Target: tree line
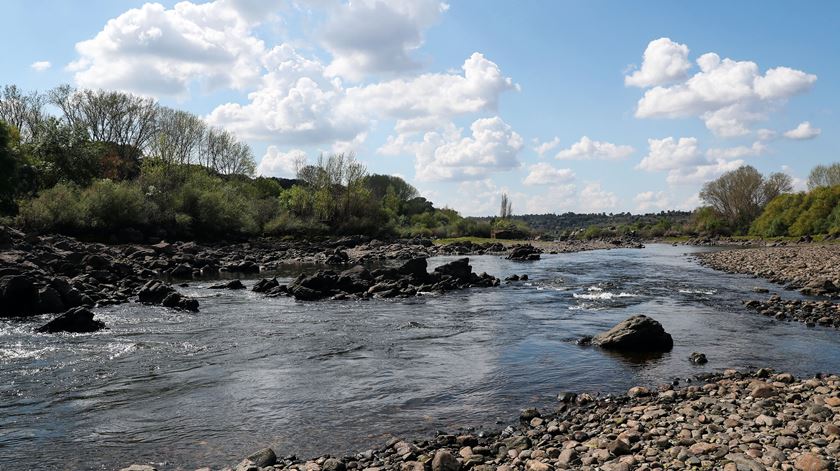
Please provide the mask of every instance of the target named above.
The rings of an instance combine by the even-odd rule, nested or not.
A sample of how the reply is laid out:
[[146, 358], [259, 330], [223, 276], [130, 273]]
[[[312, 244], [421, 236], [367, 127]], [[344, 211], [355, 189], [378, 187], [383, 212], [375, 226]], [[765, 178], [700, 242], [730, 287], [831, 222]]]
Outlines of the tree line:
[[451, 209], [437, 208], [400, 177], [371, 174], [352, 154], [321, 155], [313, 165], [301, 165], [294, 180], [255, 176], [254, 156], [249, 146], [224, 129], [211, 127], [192, 113], [165, 107], [151, 99], [117, 91], [75, 89], [64, 85], [46, 92], [25, 92], [11, 84], [0, 91], [0, 223], [13, 224], [30, 231], [57, 232], [93, 239], [137, 240], [152, 237], [217, 239], [265, 235], [285, 236], [353, 234], [454, 237], [464, 235], [489, 236], [490, 226], [465, 219]]

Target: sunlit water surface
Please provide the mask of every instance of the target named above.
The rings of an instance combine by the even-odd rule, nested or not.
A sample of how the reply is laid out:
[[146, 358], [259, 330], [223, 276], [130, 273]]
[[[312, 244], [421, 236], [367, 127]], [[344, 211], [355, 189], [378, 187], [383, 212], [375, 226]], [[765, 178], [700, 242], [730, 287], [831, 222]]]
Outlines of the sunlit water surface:
[[[753, 296], [752, 287], [780, 288], [757, 279], [711, 271], [696, 264], [686, 253], [707, 249], [653, 245], [643, 250], [625, 249], [544, 256], [538, 262], [516, 263], [494, 256], [470, 257], [475, 270], [499, 276], [527, 273], [532, 279], [491, 289], [479, 289], [401, 300], [298, 302], [288, 298], [267, 299], [250, 291], [208, 291], [208, 282], [194, 282], [182, 291], [201, 300], [201, 313], [193, 314], [133, 304], [95, 310], [109, 328], [93, 335], [35, 335], [33, 322], [0, 320], [0, 469], [113, 469], [132, 463], [153, 462], [162, 470], [232, 464], [255, 449], [270, 445], [279, 453], [306, 457], [323, 453], [341, 454], [383, 444], [391, 434], [410, 438], [470, 426], [492, 430], [529, 405], [550, 406], [560, 391], [621, 392], [636, 384], [654, 385], [719, 369], [768, 366], [800, 374], [840, 370], [840, 336], [837, 331], [775, 321], [745, 310], [740, 300]], [[575, 339], [605, 330], [626, 317], [640, 312], [658, 319], [676, 340], [673, 352], [643, 361], [576, 345]], [[686, 358], [696, 350], [710, 357], [707, 366], [692, 366]], [[432, 267], [453, 258], [440, 257], [430, 260]]]

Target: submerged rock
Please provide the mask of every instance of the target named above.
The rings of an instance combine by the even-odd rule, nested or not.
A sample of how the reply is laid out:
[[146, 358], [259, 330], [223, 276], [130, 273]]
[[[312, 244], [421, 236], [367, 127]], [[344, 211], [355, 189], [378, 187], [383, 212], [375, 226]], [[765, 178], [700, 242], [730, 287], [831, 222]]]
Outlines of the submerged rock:
[[670, 351], [673, 347], [673, 338], [667, 333], [659, 322], [649, 317], [642, 315], [635, 315], [621, 322], [608, 331], [594, 337], [592, 343], [606, 349], [637, 352], [661, 352]]
[[183, 296], [179, 293], [170, 285], [158, 280], [153, 280], [148, 282], [142, 287], [138, 293], [138, 301], [145, 304], [156, 304], [166, 307], [195, 312], [199, 311], [199, 304], [197, 300]]
[[708, 361], [705, 354], [697, 352], [693, 352], [689, 357], [689, 361], [694, 364], [698, 365], [702, 365], [707, 363]]
[[72, 332], [73, 333], [88, 333], [97, 331], [105, 327], [104, 321], [94, 320], [94, 313], [83, 307], [77, 307], [67, 311], [46, 324], [38, 328], [36, 332], [43, 333]]
[[224, 283], [215, 284], [210, 286], [209, 289], [221, 289], [238, 290], [246, 288], [242, 282], [237, 279], [235, 279], [228, 282]]
[[542, 251], [530, 244], [527, 244], [514, 247], [506, 258], [511, 260], [518, 261], [532, 261], [540, 259], [540, 254]]

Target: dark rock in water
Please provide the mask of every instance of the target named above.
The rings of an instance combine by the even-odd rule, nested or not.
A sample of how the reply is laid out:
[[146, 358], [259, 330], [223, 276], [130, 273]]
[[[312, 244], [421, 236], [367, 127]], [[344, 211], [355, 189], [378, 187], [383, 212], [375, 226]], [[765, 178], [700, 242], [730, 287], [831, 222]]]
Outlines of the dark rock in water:
[[404, 263], [398, 270], [399, 273], [405, 275], [413, 276], [419, 279], [425, 278], [428, 274], [427, 269], [428, 264], [426, 258], [413, 258]]
[[246, 288], [240, 280], [235, 279], [226, 283], [222, 283], [210, 286], [209, 289], [223, 289], [238, 290]]
[[348, 254], [344, 251], [336, 249], [332, 254], [328, 255], [325, 261], [326, 265], [344, 265], [349, 262], [349, 258]]
[[539, 410], [535, 408], [529, 408], [521, 411], [520, 416], [520, 421], [529, 422], [534, 418], [541, 417]]
[[37, 288], [31, 279], [22, 275], [8, 275], [0, 278], [0, 317], [6, 317], [35, 314], [39, 298], [39, 293]]
[[141, 303], [154, 304], [161, 304], [165, 298], [175, 291], [172, 287], [158, 280], [151, 280], [142, 287], [138, 293], [138, 298]]
[[249, 466], [255, 466], [259, 468], [262, 468], [275, 465], [277, 462], [277, 457], [274, 451], [270, 448], [265, 448], [254, 453], [246, 458], [237, 467], [237, 469], [245, 469]]
[[689, 361], [694, 364], [698, 365], [702, 365], [707, 363], [708, 361], [705, 354], [697, 352], [693, 352], [689, 357]]
[[584, 336], [582, 337], [576, 341], [576, 344], [582, 346], [589, 346], [592, 344], [593, 338], [592, 336]]
[[57, 290], [49, 286], [42, 288], [38, 291], [38, 299], [36, 311], [39, 313], [50, 313], [61, 312], [65, 310], [65, 306], [60, 294]]
[[629, 318], [618, 324], [607, 332], [598, 335], [593, 338], [593, 344], [606, 349], [639, 352], [661, 352], [670, 351], [673, 347], [673, 338], [667, 333], [659, 322], [649, 317], [642, 315], [638, 315]]
[[524, 244], [526, 245], [515, 246], [510, 252], [506, 258], [511, 260], [518, 261], [530, 261], [539, 260], [540, 256], [541, 250], [537, 248], [530, 244]]
[[279, 286], [279, 283], [275, 277], [271, 279], [263, 279], [259, 281], [253, 286], [252, 290], [253, 292], [264, 293], [270, 290]]
[[296, 299], [305, 300], [314, 300], [323, 299], [334, 295], [338, 280], [338, 276], [335, 272], [329, 271], [320, 271], [312, 275], [307, 276], [302, 274], [295, 279], [288, 287], [289, 291]]
[[574, 402], [577, 396], [577, 394], [576, 393], [568, 392], [563, 392], [559, 394], [557, 400], [563, 403], [570, 403]]
[[505, 281], [519, 281], [520, 279], [519, 275], [514, 274], [505, 278]]
[[193, 269], [185, 264], [179, 264], [169, 272], [169, 276], [176, 278], [191, 278], [193, 273]]
[[97, 331], [105, 327], [104, 322], [93, 319], [94, 315], [91, 311], [83, 307], [78, 307], [70, 310], [37, 329], [37, 332], [44, 333], [70, 332], [75, 333], [87, 333]]
[[139, 302], [147, 304], [156, 304], [171, 308], [179, 309], [187, 311], [197, 312], [199, 306], [197, 300], [183, 296], [179, 293], [170, 285], [157, 280], [148, 281], [138, 292], [138, 298]]
[[469, 258], [461, 258], [435, 268], [433, 272], [443, 275], [448, 275], [460, 280], [469, 279], [472, 272], [472, 268], [469, 264]]

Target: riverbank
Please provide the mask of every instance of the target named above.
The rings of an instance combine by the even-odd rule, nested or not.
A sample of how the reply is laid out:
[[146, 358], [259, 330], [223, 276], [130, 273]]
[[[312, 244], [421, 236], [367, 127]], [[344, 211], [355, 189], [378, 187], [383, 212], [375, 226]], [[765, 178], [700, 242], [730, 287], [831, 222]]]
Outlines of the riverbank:
[[[225, 277], [255, 276], [260, 273], [271, 273], [285, 267], [335, 267], [341, 269], [359, 265], [381, 264], [442, 255], [475, 255], [494, 254], [503, 256], [523, 251], [522, 244], [494, 242], [475, 243], [469, 240], [455, 241], [440, 246], [429, 239], [381, 241], [362, 236], [356, 236], [322, 241], [258, 239], [246, 243], [201, 245], [193, 242], [117, 245], [83, 242], [67, 236], [25, 234], [8, 227], [0, 227], [0, 317], [56, 313], [80, 306], [97, 307], [128, 302], [139, 297], [140, 301], [193, 311], [199, 309], [194, 300], [181, 298], [172, 287], [157, 281], [162, 280], [174, 282]], [[538, 258], [540, 252], [553, 253], [641, 246], [632, 240], [575, 241], [524, 247], [526, 254]]]
[[[439, 471], [490, 471], [575, 469], [582, 470], [721, 469], [728, 471], [773, 469], [819, 471], [836, 469], [840, 452], [840, 375], [826, 375], [797, 379], [788, 374], [763, 369], [753, 372], [737, 372], [733, 370], [700, 378], [690, 384], [678, 386], [664, 385], [655, 390], [642, 387], [631, 388], [624, 396], [559, 393], [556, 410], [525, 409], [517, 422], [495, 433], [476, 433], [463, 430], [420, 440], [391, 439], [380, 448], [342, 457], [326, 455], [306, 460], [265, 449], [246, 458], [232, 469], [239, 471], [269, 470], [328, 471], [362, 470]], [[134, 470], [153, 469], [136, 466]]]
[[[810, 326], [822, 326], [840, 328], [840, 304], [829, 299], [840, 299], [840, 246], [832, 244], [799, 244], [795, 245], [731, 250], [696, 254], [697, 258], [702, 265], [730, 273], [747, 274], [766, 279], [774, 283], [782, 285], [785, 290], [798, 290], [802, 295], [823, 297], [823, 300], [805, 299], [785, 299], [777, 294], [771, 294], [767, 299], [752, 299], [744, 300], [745, 305], [763, 315], [780, 320], [795, 320]], [[767, 290], [756, 290], [761, 294]]]

